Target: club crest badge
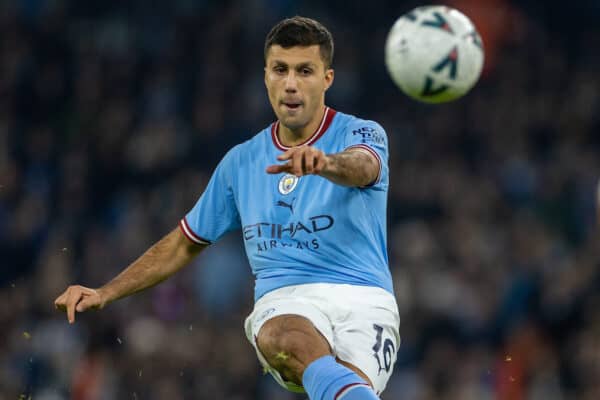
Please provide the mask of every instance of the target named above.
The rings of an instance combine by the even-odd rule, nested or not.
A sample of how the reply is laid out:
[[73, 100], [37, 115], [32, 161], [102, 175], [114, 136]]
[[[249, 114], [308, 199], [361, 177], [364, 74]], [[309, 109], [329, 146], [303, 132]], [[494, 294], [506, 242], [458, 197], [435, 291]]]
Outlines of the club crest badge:
[[286, 195], [290, 193], [296, 188], [298, 181], [298, 177], [292, 174], [285, 174], [279, 181], [278, 188], [279, 192], [283, 195]]

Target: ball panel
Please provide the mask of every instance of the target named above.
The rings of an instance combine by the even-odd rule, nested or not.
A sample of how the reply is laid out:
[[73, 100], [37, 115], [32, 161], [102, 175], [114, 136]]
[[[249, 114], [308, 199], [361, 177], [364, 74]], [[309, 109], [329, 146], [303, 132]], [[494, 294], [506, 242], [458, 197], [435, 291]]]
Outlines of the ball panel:
[[385, 62], [390, 76], [397, 86], [409, 96], [417, 100], [429, 103], [437, 103], [451, 101], [460, 97], [469, 91], [478, 80], [483, 66], [484, 54], [480, 37], [471, 21], [463, 14], [456, 10], [445, 6], [428, 6], [417, 8], [403, 15], [396, 21], [387, 37], [385, 49]]

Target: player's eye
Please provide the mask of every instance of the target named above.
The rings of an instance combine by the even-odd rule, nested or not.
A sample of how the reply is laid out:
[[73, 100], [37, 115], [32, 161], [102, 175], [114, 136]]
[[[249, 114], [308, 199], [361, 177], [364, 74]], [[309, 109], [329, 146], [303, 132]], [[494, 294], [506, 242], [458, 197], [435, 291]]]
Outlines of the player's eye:
[[280, 65], [273, 67], [273, 71], [279, 74], [285, 73], [287, 70], [288, 69], [284, 66]]
[[309, 68], [302, 68], [300, 71], [301, 74], [304, 75], [308, 75], [312, 74], [312, 70]]

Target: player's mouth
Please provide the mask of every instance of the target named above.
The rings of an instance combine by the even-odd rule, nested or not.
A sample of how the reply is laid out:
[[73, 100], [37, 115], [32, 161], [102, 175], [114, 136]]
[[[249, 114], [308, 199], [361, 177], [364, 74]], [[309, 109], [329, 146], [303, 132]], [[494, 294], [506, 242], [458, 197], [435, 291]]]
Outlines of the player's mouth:
[[282, 102], [283, 106], [290, 110], [295, 110], [299, 109], [302, 105], [302, 103], [300, 102]]

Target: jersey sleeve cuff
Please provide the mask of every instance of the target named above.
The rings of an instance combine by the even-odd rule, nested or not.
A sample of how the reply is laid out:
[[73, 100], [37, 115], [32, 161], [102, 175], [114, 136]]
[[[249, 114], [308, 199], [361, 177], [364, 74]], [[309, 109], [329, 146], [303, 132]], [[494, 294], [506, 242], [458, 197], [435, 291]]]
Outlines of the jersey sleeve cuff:
[[378, 153], [371, 147], [367, 145], [363, 144], [358, 144], [347, 147], [345, 150], [360, 151], [370, 155], [375, 158], [378, 164], [378, 172], [377, 176], [374, 181], [363, 187], [369, 187], [373, 186], [379, 182], [382, 172], [382, 164], [381, 159]]
[[196, 244], [203, 245], [210, 245], [211, 243], [210, 241], [205, 239], [193, 232], [188, 223], [187, 222], [186, 218], [185, 217], [180, 220], [179, 226], [184, 235], [192, 242]]

